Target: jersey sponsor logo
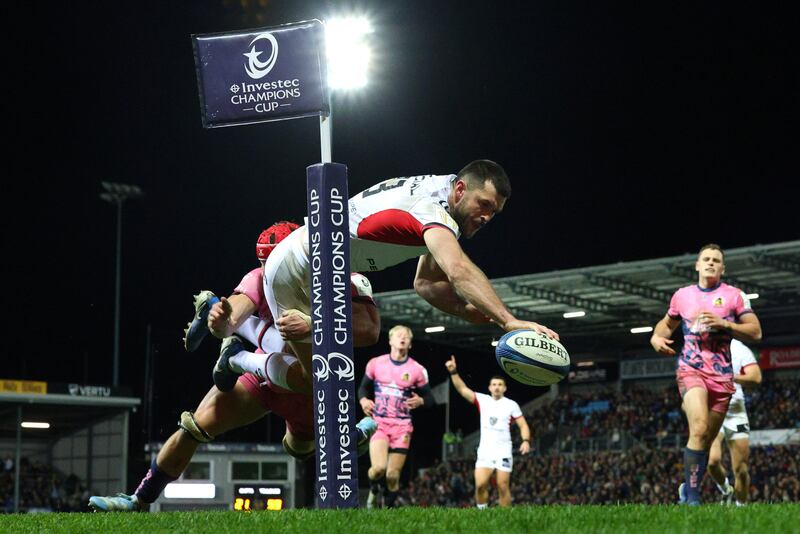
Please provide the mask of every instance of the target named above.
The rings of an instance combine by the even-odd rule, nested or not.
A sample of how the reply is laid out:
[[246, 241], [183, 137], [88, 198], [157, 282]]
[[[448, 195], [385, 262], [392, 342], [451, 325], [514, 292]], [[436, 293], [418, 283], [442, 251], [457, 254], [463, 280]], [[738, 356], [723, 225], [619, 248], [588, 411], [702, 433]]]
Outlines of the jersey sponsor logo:
[[409, 178], [393, 178], [382, 182], [362, 192], [362, 198], [366, 198], [371, 196], [403, 186], [408, 179]]

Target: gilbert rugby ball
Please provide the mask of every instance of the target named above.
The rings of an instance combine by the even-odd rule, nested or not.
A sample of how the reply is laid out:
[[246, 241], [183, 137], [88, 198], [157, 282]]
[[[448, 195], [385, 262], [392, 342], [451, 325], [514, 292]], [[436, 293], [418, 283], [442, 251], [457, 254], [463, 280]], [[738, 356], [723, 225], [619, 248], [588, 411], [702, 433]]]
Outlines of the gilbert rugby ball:
[[570, 366], [570, 358], [567, 351], [560, 342], [532, 330], [523, 329], [511, 331], [502, 336], [498, 342], [495, 353], [497, 362], [506, 374], [517, 381], [527, 385], [538, 386], [546, 386], [559, 382], [568, 374]]

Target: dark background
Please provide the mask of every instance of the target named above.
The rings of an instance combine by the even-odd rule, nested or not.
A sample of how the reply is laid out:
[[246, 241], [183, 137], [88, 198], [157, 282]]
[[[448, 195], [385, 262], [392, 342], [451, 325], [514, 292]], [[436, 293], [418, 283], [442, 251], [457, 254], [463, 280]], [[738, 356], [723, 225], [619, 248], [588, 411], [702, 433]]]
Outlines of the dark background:
[[[515, 191], [503, 214], [464, 247], [490, 278], [683, 254], [711, 240], [729, 248], [797, 239], [797, 34], [790, 13], [766, 6], [733, 7], [723, 2], [700, 5], [667, 3], [414, 1], [353, 3], [277, 0], [256, 2], [204, 1], [14, 6], [8, 21], [20, 33], [7, 48], [10, 73], [4, 85], [11, 118], [4, 185], [6, 254], [14, 274], [7, 279], [6, 325], [11, 326], [2, 376], [100, 385], [112, 382], [116, 209], [98, 198], [101, 180], [140, 185], [147, 195], [123, 207], [121, 383], [142, 396], [147, 325], [155, 356], [155, 421], [152, 437], [134, 417], [132, 459], [147, 438], [164, 439], [174, 430], [177, 414], [196, 405], [210, 385], [217, 346], [208, 341], [199, 353], [187, 354], [181, 346], [182, 329], [192, 314], [191, 295], [206, 287], [224, 295], [256, 264], [252, 245], [261, 230], [277, 219], [303, 217], [305, 167], [319, 160], [318, 121], [311, 119], [216, 130], [202, 130], [190, 35], [273, 25], [351, 11], [368, 13], [375, 28], [375, 67], [366, 91], [335, 97], [333, 160], [348, 164], [352, 194], [390, 176], [456, 172], [471, 159], [490, 158], [505, 166]], [[420, 415], [411, 466], [427, 465], [438, 451], [443, 409]], [[468, 383], [480, 391], [497, 369], [490, 354], [458, 354]], [[414, 268], [411, 262], [370, 276], [376, 292], [411, 288]], [[433, 385], [443, 380], [448, 347], [417, 344], [411, 354], [429, 368]], [[223, 439], [279, 441], [284, 429], [279, 419], [272, 418]], [[474, 430], [478, 420], [470, 409], [454, 411], [454, 426]], [[532, 390], [512, 384], [508, 396], [524, 403]], [[360, 365], [387, 348], [384, 339], [378, 347], [358, 353]], [[143, 465], [132, 465], [136, 481]]]

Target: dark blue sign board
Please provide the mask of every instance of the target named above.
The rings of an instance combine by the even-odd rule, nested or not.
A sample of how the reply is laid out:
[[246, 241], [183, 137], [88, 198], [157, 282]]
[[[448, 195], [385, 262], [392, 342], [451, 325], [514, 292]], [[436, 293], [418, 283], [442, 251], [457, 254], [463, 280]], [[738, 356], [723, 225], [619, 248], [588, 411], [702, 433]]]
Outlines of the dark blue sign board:
[[345, 165], [333, 163], [311, 165], [307, 169], [307, 190], [311, 305], [314, 388], [314, 413], [315, 437], [317, 442], [316, 501], [318, 508], [358, 508], [357, 420], [352, 337], [352, 313], [350, 271], [347, 169]]
[[330, 113], [327, 80], [323, 25], [318, 19], [275, 27], [192, 36], [203, 124], [204, 128], [212, 128], [281, 120], [306, 116], [325, 115]]

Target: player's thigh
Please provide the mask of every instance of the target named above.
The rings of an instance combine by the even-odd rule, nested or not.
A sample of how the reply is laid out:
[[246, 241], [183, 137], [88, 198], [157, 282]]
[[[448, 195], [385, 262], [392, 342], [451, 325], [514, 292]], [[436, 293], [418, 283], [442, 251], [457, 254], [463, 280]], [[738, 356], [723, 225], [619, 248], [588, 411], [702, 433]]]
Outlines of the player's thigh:
[[483, 467], [476, 467], [474, 472], [475, 482], [476, 487], [484, 487], [488, 484], [494, 470], [495, 469]]
[[708, 403], [708, 395], [706, 390], [701, 387], [693, 387], [687, 390], [683, 397], [683, 408], [686, 414], [691, 432], [694, 426], [702, 425], [707, 427], [709, 414]]
[[370, 441], [369, 451], [370, 453], [370, 462], [372, 467], [378, 469], [385, 470], [387, 466], [389, 445], [388, 441], [383, 439], [374, 439]]
[[266, 415], [267, 411], [260, 401], [247, 390], [241, 383], [237, 382], [232, 390], [228, 392], [221, 392], [216, 387], [212, 387], [195, 412], [195, 418], [199, 426], [209, 434], [214, 437], [229, 430], [244, 426], [258, 420]]
[[498, 488], [503, 489], [508, 489], [510, 486], [510, 480], [511, 472], [505, 471], [498, 469], [496, 472], [496, 479]]
[[707, 435], [709, 441], [713, 439], [719, 435], [721, 429], [727, 414], [712, 410], [709, 410], [707, 417]]
[[390, 451], [388, 455], [387, 467], [387, 471], [401, 472], [406, 460], [407, 454], [405, 453], [394, 452]]
[[731, 455], [731, 461], [734, 471], [743, 463], [749, 462], [749, 455], [750, 449], [749, 442], [749, 438], [742, 438], [729, 441], [729, 448]]

